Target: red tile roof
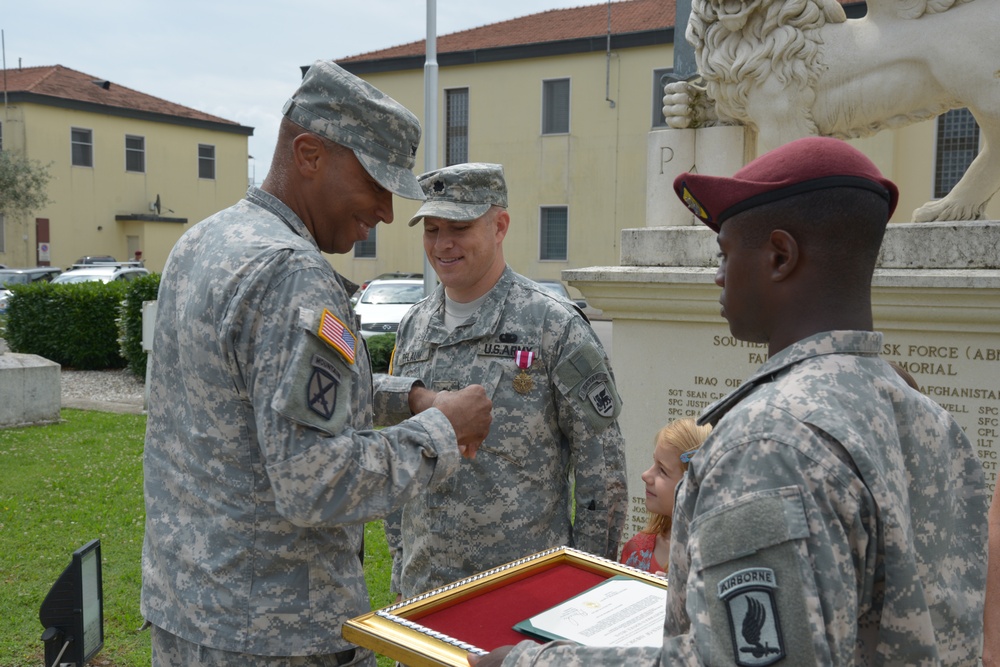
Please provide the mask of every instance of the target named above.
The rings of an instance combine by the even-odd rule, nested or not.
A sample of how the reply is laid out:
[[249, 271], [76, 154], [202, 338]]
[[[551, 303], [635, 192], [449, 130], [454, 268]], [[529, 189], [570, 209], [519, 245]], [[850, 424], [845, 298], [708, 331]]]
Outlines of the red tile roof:
[[[608, 2], [596, 5], [547, 11], [437, 37], [438, 54], [606, 36], [608, 29]], [[675, 21], [675, 0], [624, 0], [610, 3], [611, 33], [615, 35], [671, 28]], [[336, 60], [339, 64], [346, 63], [425, 55], [424, 39], [415, 42]]]
[[69, 101], [163, 115], [186, 119], [237, 126], [235, 122], [161, 99], [60, 65], [10, 69], [4, 72], [7, 94], [20, 93], [51, 97]]

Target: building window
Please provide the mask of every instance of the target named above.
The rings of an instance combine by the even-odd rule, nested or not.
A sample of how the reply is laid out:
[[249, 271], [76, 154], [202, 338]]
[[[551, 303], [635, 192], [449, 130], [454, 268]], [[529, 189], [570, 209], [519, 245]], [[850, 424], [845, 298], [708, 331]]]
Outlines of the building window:
[[469, 89], [469, 88], [445, 90], [446, 104], [446, 117], [445, 140], [446, 166], [468, 162]]
[[367, 239], [362, 241], [357, 241], [354, 245], [354, 258], [368, 258], [372, 259], [376, 258], [376, 252], [377, 228], [372, 228]]
[[88, 129], [71, 128], [71, 139], [72, 161], [73, 166], [93, 167], [93, 131]]
[[131, 135], [125, 135], [125, 167], [126, 171], [143, 173], [145, 170], [145, 160], [144, 137]]
[[556, 134], [569, 132], [569, 99], [570, 79], [543, 80], [543, 99], [542, 110], [543, 114], [542, 127], [542, 134]]
[[939, 116], [937, 122], [937, 141], [934, 186], [934, 198], [941, 198], [947, 195], [964, 174], [977, 155], [979, 148], [980, 128], [967, 108], [951, 110]]
[[199, 144], [198, 149], [198, 174], [200, 179], [215, 179], [215, 146], [211, 145]]
[[552, 260], [563, 261], [567, 260], [568, 209], [564, 206], [559, 207], [542, 207], [540, 222], [540, 260]]

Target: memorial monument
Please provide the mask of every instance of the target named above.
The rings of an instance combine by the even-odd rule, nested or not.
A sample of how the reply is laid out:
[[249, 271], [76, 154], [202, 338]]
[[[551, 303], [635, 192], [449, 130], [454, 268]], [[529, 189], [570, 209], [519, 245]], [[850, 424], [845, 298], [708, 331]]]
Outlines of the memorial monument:
[[[942, 83], [930, 76], [928, 67], [906, 70], [905, 104], [912, 109], [928, 108], [925, 119], [956, 105], [972, 107], [986, 139], [981, 152], [950, 196], [918, 208], [917, 219], [929, 222], [889, 224], [873, 284], [874, 326], [885, 335], [883, 357], [908, 369], [923, 391], [954, 414], [976, 446], [992, 493], [1000, 466], [1000, 221], [976, 219], [1000, 185], [1000, 52], [991, 36], [983, 42], [967, 36], [1000, 28], [1000, 12], [987, 0], [951, 7], [948, 0], [927, 7], [920, 2], [908, 3], [923, 18], [902, 18], [902, 1], [868, 2], [869, 18], [837, 22], [843, 11], [835, 1], [742, 0], [739, 3], [693, 0], [692, 36], [699, 73], [683, 67], [690, 56], [683, 39], [675, 40], [675, 83], [667, 84], [664, 113], [674, 124], [688, 129], [653, 130], [648, 137], [646, 227], [623, 230], [620, 265], [563, 271], [563, 277], [614, 320], [613, 357], [625, 407], [619, 420], [627, 443], [630, 512], [626, 535], [645, 526], [644, 488], [638, 474], [648, 466], [656, 430], [676, 417], [692, 416], [740, 385], [767, 358], [766, 346], [744, 343], [731, 335], [719, 312], [715, 234], [697, 222], [672, 191], [673, 177], [684, 171], [730, 175], [763, 150], [807, 134], [845, 136], [840, 130], [825, 132], [823, 120], [881, 116], [891, 124], [905, 120], [892, 116], [889, 105], [902, 95], [898, 87], [869, 91], [874, 79], [852, 82], [842, 78], [835, 86], [829, 72], [808, 72], [807, 67], [825, 67], [822, 58], [839, 58], [838, 67], [861, 66], [860, 46], [879, 57], [888, 79], [904, 74], [891, 63], [912, 46], [944, 66], [959, 57], [977, 82], [962, 95], [952, 92], [941, 98]], [[739, 63], [730, 62], [718, 86], [700, 86], [691, 79], [702, 71], [702, 60], [712, 59], [705, 39], [699, 53], [699, 13], [721, 23], [713, 28], [721, 35], [756, 31], [759, 23], [797, 23], [795, 30], [783, 29], [770, 39], [791, 39], [806, 18], [816, 21], [824, 40], [823, 46], [811, 41], [812, 56], [786, 63], [801, 81], [825, 81], [803, 87], [792, 86], [786, 96], [782, 78], [767, 75], [767, 63], [750, 66], [744, 48]], [[926, 28], [940, 21], [969, 21], [968, 28], [933, 28], [948, 31], [946, 38], [910, 36], [875, 45], [873, 31], [858, 30], [881, 20], [878, 29]], [[743, 118], [711, 97], [718, 89], [762, 84], [746, 98], [751, 101]], [[780, 128], [769, 127], [763, 104], [787, 109]], [[678, 36], [687, 13], [678, 1]], [[855, 39], [854, 46], [834, 42], [839, 39]], [[815, 125], [803, 125], [802, 109]]]
[[982, 219], [986, 204], [1000, 188], [1000, 41], [995, 38], [1000, 26], [1000, 12], [991, 0], [868, 0], [865, 18], [848, 20], [843, 7], [835, 0], [693, 0], [685, 35], [694, 48], [697, 70], [705, 85], [682, 81], [666, 86], [663, 111], [669, 126], [679, 128], [716, 124], [741, 124], [756, 131], [758, 155], [801, 137], [816, 135], [853, 139], [930, 118], [952, 109], [968, 107], [985, 138], [978, 155], [962, 178], [946, 197], [928, 202], [913, 213], [914, 222]]

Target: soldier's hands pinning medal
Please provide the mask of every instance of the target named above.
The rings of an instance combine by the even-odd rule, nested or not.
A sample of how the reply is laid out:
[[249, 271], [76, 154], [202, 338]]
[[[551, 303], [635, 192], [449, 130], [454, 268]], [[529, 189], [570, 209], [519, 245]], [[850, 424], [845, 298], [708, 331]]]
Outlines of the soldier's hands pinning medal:
[[435, 397], [431, 406], [441, 410], [449, 420], [455, 430], [460, 452], [465, 458], [474, 459], [479, 447], [488, 435], [492, 417], [492, 402], [487, 396], [484, 388], [480, 385], [470, 385], [458, 391], [441, 391]]

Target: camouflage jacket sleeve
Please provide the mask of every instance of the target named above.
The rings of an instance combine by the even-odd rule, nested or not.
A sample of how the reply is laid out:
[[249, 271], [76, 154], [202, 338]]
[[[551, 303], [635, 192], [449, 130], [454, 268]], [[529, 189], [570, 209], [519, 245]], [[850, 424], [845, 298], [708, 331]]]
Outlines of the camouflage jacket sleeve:
[[[688, 560], [679, 550], [673, 550], [668, 578], [685, 590], [669, 601], [664, 657], [669, 660], [688, 647], [704, 659], [712, 655], [733, 663], [746, 656], [786, 658], [789, 664], [853, 665], [856, 628], [864, 594], [875, 586], [876, 548], [874, 502], [840, 444], [773, 410], [767, 437], [748, 423], [725, 423], [714, 433], [716, 446], [703, 450], [692, 462], [693, 471], [681, 487], [674, 515], [678, 543], [687, 545]], [[678, 637], [688, 637], [691, 644], [678, 643]], [[719, 627], [733, 628], [731, 632], [716, 632]]]
[[[237, 309], [253, 307], [259, 314], [259, 322], [244, 313], [230, 322], [256, 322], [251, 328], [237, 325], [229, 335], [236, 339], [237, 366], [250, 375], [245, 380], [264, 463], [273, 488], [277, 510], [294, 523], [305, 526], [364, 521], [379, 518], [426, 485], [446, 477], [456, 471], [460, 460], [452, 427], [441, 412], [433, 408], [390, 429], [371, 431], [371, 395], [363, 386], [373, 382], [363, 346], [353, 361], [317, 334], [328, 315], [350, 330], [354, 321], [348, 305], [330, 296], [339, 292], [324, 269], [305, 266], [299, 271], [284, 269], [279, 280], [241, 299]], [[336, 378], [337, 388], [328, 394], [329, 404], [320, 405], [309, 400], [311, 384], [320, 373]]]
[[624, 527], [627, 502], [623, 438], [617, 420], [622, 404], [609, 363], [591, 326], [580, 317], [574, 317], [567, 327], [563, 355], [558, 361], [553, 373], [559, 425], [569, 443], [574, 474], [575, 517], [573, 527], [573, 547], [616, 561]]
[[398, 377], [381, 373], [376, 373], [373, 378], [374, 390], [374, 423], [378, 426], [389, 426], [399, 424], [412, 416], [409, 405], [409, 393], [415, 384], [423, 385], [418, 378]]
[[401, 593], [402, 561], [402, 508], [398, 508], [385, 517], [383, 522], [384, 530], [390, 555], [392, 561], [391, 566], [390, 593]]
[[[604, 667], [658, 667], [661, 663], [661, 650], [657, 648], [582, 647], [572, 642], [564, 641], [553, 641], [540, 646], [535, 641], [525, 641], [517, 645], [502, 663], [502, 667], [593, 667], [597, 665]], [[673, 663], [662, 663], [668, 665]]]

